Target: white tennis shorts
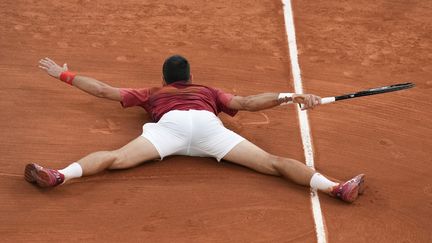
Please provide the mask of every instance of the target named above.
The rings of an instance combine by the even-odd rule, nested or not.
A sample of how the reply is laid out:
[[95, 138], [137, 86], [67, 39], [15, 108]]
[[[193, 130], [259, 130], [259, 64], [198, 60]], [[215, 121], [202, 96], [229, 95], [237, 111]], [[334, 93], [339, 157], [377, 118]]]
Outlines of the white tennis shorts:
[[216, 115], [211, 112], [202, 110], [186, 110], [188, 111], [173, 110], [163, 115], [161, 119], [156, 123], [146, 123], [143, 127], [143, 131], [142, 136], [149, 140], [155, 147], [158, 151], [161, 158], [171, 155], [182, 155], [206, 157], [214, 157], [219, 161], [235, 146], [245, 139], [241, 136], [230, 130], [224, 127], [221, 121]]

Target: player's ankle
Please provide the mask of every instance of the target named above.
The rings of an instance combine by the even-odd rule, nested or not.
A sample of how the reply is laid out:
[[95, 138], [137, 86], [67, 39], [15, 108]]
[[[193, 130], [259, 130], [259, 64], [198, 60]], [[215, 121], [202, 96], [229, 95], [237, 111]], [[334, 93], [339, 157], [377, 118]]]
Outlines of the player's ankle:
[[81, 165], [75, 162], [65, 168], [61, 170], [58, 170], [59, 173], [63, 174], [65, 179], [64, 180], [63, 184], [67, 181], [72, 179], [81, 177], [83, 173], [83, 171]]
[[311, 178], [310, 183], [311, 188], [327, 193], [331, 193], [333, 189], [334, 188], [340, 184], [335, 182], [334, 182], [326, 178], [326, 177], [319, 173], [315, 173]]

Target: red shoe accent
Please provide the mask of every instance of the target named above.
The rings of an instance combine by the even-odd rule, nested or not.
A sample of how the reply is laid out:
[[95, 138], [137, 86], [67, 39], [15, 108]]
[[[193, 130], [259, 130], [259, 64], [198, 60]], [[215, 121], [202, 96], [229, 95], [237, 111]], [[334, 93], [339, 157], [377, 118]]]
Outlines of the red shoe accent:
[[331, 195], [340, 199], [346, 202], [350, 203], [356, 200], [359, 194], [362, 194], [364, 190], [364, 174], [360, 174], [346, 182], [334, 187], [330, 194]]
[[34, 163], [31, 163], [26, 165], [24, 174], [25, 178], [25, 180], [31, 183], [36, 183], [41, 187], [54, 187], [63, 183], [64, 181], [64, 175], [59, 172], [56, 170], [44, 168], [41, 166]]
[[361, 195], [363, 194], [365, 189], [364, 174], [363, 175], [360, 180], [359, 185], [359, 187], [358, 194]]

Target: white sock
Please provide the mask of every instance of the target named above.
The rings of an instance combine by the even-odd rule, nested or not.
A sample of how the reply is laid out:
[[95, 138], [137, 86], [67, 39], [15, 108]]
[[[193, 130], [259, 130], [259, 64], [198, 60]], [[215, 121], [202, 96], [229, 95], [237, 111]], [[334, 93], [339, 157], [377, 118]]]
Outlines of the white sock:
[[82, 168], [79, 163], [74, 162], [65, 168], [58, 171], [61, 173], [65, 176], [65, 181], [75, 178], [77, 178], [81, 177], [83, 173]]
[[340, 183], [338, 183], [331, 181], [319, 173], [315, 173], [312, 177], [310, 183], [311, 188], [327, 192], [331, 190], [333, 187], [338, 185]]

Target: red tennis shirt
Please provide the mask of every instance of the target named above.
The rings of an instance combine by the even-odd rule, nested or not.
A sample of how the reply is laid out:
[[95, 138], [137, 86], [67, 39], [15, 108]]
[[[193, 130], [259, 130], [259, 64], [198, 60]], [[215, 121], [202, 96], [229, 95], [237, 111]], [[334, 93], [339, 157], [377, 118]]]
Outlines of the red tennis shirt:
[[164, 114], [172, 110], [206, 110], [212, 112], [217, 116], [221, 111], [233, 117], [239, 110], [229, 108], [228, 105], [234, 95], [221, 91], [221, 90], [201, 85], [191, 84], [183, 82], [175, 82], [173, 83], [162, 87], [158, 87], [138, 89], [130, 89], [126, 88], [120, 89], [122, 99], [121, 103], [123, 107], [141, 106], [150, 114], [152, 119], [157, 122]]

